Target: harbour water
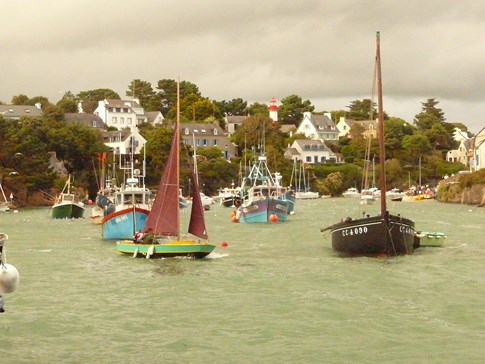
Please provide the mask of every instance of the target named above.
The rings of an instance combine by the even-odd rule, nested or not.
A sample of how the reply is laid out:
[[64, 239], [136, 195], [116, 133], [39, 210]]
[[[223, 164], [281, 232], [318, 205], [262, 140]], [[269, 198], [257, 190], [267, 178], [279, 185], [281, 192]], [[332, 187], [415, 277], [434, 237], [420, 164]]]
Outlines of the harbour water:
[[51, 218], [48, 209], [32, 209], [0, 214], [0, 231], [9, 234], [6, 259], [20, 271], [20, 285], [16, 293], [5, 295], [6, 312], [0, 315], [0, 363], [9, 363], [467, 363], [482, 363], [485, 356], [485, 208], [445, 204], [434, 201], [390, 203], [390, 211], [415, 220], [417, 229], [446, 232], [447, 240], [442, 248], [421, 248], [412, 255], [393, 258], [341, 258], [332, 251], [329, 235], [319, 230], [347, 216], [354, 216], [359, 207], [354, 199], [331, 199], [297, 201], [296, 213], [283, 224], [253, 225], [231, 223], [230, 209], [215, 205], [206, 214], [209, 234], [217, 249], [205, 260], [172, 259], [157, 260], [135, 259], [117, 253], [114, 243], [101, 240], [101, 226], [91, 224], [88, 218], [77, 220], [56, 220]]

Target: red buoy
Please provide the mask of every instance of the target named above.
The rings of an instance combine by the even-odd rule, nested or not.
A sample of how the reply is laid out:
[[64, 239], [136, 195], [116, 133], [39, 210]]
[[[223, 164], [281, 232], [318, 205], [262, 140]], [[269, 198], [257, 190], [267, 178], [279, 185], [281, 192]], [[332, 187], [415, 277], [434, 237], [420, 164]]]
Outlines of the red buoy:
[[221, 244], [221, 247], [225, 247], [223, 248], [228, 247], [228, 243], [225, 241], [224, 240]]
[[231, 217], [232, 221], [232, 222], [237, 223], [239, 222], [239, 220], [236, 215], [235, 215]]
[[269, 218], [270, 222], [278, 222], [278, 216], [275, 214], [271, 214]]

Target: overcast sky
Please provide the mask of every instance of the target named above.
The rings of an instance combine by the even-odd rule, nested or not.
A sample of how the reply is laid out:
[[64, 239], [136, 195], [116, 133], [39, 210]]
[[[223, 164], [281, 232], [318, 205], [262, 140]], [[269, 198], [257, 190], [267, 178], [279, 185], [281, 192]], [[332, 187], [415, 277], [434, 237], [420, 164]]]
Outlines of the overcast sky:
[[312, 102], [318, 111], [347, 110], [350, 101], [371, 97], [375, 49], [375, 31], [380, 30], [385, 111], [392, 116], [400, 117], [410, 122], [421, 109], [421, 102], [435, 97], [449, 122], [463, 122], [474, 134], [485, 125], [485, 1], [475, 0], [293, 0], [287, 1], [265, 0], [81, 0], [4, 0], [2, 6], [0, 69], [1, 73], [0, 100], [9, 103], [14, 95], [45, 96], [55, 104], [66, 91], [75, 92], [109, 87], [124, 97], [129, 83], [137, 78], [150, 82], [155, 89], [158, 79], [180, 79], [196, 83], [204, 97], [217, 100], [229, 100], [240, 97], [249, 102], [268, 103], [272, 96], [278, 100], [294, 94]]

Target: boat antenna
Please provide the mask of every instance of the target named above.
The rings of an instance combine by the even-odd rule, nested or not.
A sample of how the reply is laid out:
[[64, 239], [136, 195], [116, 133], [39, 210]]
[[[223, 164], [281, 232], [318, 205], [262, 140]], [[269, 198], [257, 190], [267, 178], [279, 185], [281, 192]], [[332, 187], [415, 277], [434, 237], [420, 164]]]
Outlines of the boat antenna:
[[384, 128], [383, 98], [381, 63], [380, 48], [380, 34], [379, 30], [376, 34], [376, 64], [378, 99], [378, 129], [379, 147], [380, 157], [379, 155], [380, 170], [381, 210], [381, 215], [384, 216], [387, 210], [385, 194], [386, 194], [386, 185], [385, 162]]

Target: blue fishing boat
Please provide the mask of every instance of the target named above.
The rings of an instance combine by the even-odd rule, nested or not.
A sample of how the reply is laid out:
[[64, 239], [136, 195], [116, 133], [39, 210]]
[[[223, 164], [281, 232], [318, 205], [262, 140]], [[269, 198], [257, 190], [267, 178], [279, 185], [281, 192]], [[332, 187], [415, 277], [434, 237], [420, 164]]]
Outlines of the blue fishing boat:
[[244, 223], [286, 222], [289, 211], [291, 202], [288, 198], [288, 188], [281, 186], [281, 174], [277, 173], [272, 174], [269, 170], [266, 161], [268, 160], [264, 154], [259, 156], [256, 163], [254, 163], [248, 176], [243, 179], [241, 190], [241, 204], [236, 212], [236, 222]]
[[114, 192], [112, 199], [105, 208], [105, 214], [102, 220], [102, 237], [105, 239], [132, 239], [135, 233], [144, 228], [149, 213], [151, 209], [151, 191], [145, 187], [145, 160], [143, 160], [143, 171], [134, 168], [134, 155], [126, 156], [124, 165], [120, 162], [120, 169], [125, 171], [125, 175], [124, 180], [120, 187]]

